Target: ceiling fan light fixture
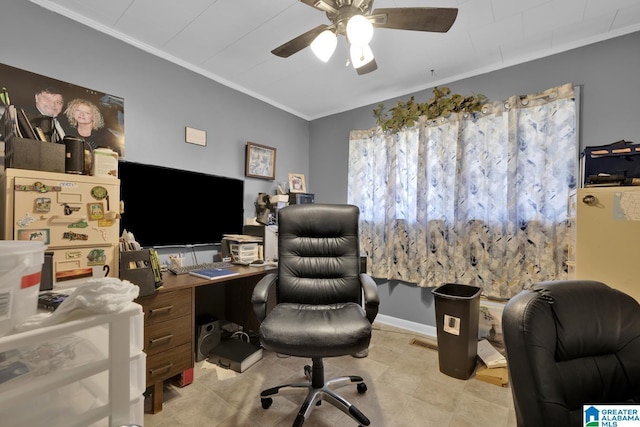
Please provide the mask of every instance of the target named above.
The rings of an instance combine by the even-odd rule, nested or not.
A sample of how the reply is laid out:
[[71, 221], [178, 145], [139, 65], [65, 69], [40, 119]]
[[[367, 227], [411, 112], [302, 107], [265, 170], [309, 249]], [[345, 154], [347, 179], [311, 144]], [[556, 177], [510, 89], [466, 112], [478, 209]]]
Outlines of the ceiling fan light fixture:
[[369, 20], [363, 15], [353, 15], [347, 23], [346, 28], [347, 37], [351, 45], [360, 46], [366, 46], [371, 41], [373, 34], [373, 26]]
[[337, 44], [337, 38], [336, 34], [329, 30], [324, 30], [314, 39], [310, 46], [313, 52], [321, 61], [326, 62], [330, 59], [336, 48]]
[[350, 45], [350, 58], [354, 68], [358, 69], [365, 66], [375, 59], [371, 49], [368, 45], [360, 46]]
[[338, 36], [345, 36], [350, 51], [347, 65], [352, 64], [359, 75], [366, 74], [378, 68], [369, 45], [373, 36], [373, 27], [397, 30], [446, 33], [454, 23], [458, 14], [458, 8], [410, 7], [373, 8], [373, 0], [299, 0], [299, 2], [325, 13], [331, 25], [320, 24], [270, 51], [277, 56], [286, 58], [310, 46], [315, 54], [321, 61], [327, 62], [336, 48]]

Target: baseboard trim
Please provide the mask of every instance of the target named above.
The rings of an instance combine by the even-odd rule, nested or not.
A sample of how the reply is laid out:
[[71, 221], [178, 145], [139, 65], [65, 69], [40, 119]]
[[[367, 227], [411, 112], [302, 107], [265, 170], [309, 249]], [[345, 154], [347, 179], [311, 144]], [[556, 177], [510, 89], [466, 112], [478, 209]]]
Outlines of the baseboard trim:
[[430, 338], [437, 339], [437, 331], [436, 327], [423, 324], [393, 317], [381, 314], [377, 314], [375, 321], [379, 323], [403, 329], [420, 334], [424, 335]]

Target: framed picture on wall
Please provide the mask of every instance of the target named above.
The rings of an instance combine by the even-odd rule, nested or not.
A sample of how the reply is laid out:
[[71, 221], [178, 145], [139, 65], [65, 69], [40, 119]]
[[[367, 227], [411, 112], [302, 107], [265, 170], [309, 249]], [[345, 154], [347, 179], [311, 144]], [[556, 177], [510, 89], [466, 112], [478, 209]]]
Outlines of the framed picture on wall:
[[296, 173], [289, 173], [289, 193], [306, 193], [306, 187], [304, 174]]
[[80, 115], [90, 112], [92, 119], [90, 136], [82, 138], [93, 148], [101, 147], [110, 148], [118, 153], [119, 158], [125, 158], [124, 109], [124, 99], [120, 97], [45, 76], [4, 64], [0, 64], [0, 76], [2, 76], [2, 85], [10, 96], [11, 103], [24, 111], [27, 118], [33, 122], [41, 122], [44, 117], [54, 116], [56, 120], [45, 129], [43, 128], [44, 139], [50, 142], [57, 142], [65, 136], [80, 137], [78, 128], [83, 120]]
[[245, 176], [269, 180], [275, 180], [276, 158], [276, 149], [268, 146], [248, 142], [246, 146], [246, 155]]

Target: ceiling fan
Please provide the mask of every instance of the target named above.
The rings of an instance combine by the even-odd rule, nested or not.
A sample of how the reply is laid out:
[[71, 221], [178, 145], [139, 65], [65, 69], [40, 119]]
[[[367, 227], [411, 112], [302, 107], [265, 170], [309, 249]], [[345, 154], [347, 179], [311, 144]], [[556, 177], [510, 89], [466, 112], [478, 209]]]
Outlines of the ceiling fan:
[[349, 46], [350, 56], [350, 61], [359, 75], [365, 74], [375, 70], [377, 66], [371, 49], [368, 44], [373, 34], [373, 27], [382, 28], [432, 32], [447, 32], [453, 24], [458, 14], [458, 8], [403, 7], [397, 8], [380, 8], [372, 11], [373, 0], [299, 0], [300, 2], [319, 10], [325, 12], [331, 24], [322, 24], [294, 38], [271, 51], [275, 55], [286, 58], [309, 46], [320, 60], [327, 62], [336, 48], [338, 35], [345, 36]]

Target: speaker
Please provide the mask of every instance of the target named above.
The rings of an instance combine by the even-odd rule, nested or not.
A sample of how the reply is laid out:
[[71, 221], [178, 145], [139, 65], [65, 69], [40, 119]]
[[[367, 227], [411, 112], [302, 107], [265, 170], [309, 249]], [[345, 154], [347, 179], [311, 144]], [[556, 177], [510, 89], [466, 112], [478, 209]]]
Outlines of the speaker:
[[83, 174], [85, 165], [84, 152], [84, 146], [85, 142], [83, 138], [80, 138], [65, 136], [64, 140], [65, 148], [65, 173]]
[[207, 358], [215, 347], [220, 343], [221, 337], [221, 321], [211, 321], [211, 322], [200, 324], [197, 331], [197, 337], [196, 362], [202, 361]]

